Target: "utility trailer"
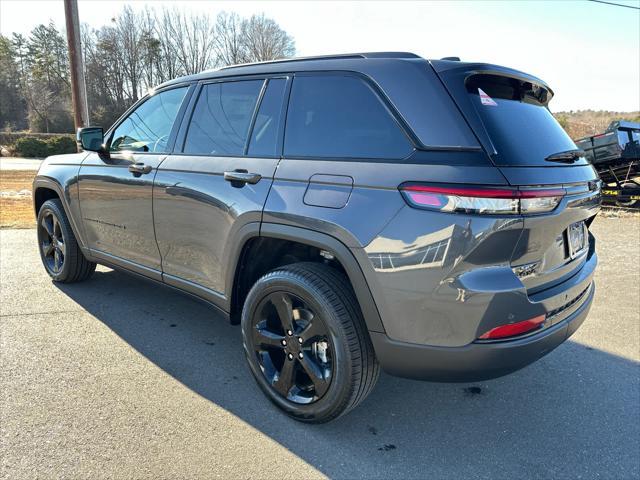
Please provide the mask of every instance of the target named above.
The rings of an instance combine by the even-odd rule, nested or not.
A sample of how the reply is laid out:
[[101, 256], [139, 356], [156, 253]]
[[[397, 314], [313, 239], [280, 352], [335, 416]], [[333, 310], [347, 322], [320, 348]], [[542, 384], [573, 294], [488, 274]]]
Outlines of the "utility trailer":
[[576, 145], [585, 152], [586, 156], [595, 168], [604, 184], [602, 191], [603, 201], [610, 203], [614, 203], [618, 206], [640, 208], [640, 137], [640, 124], [622, 120], [612, 122], [604, 133], [575, 140]]

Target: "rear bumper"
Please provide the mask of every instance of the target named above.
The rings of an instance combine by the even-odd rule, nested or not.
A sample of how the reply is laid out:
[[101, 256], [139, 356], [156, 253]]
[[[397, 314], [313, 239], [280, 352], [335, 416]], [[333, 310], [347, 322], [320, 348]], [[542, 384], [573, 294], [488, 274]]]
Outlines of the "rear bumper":
[[586, 293], [582, 302], [564, 319], [539, 332], [526, 337], [508, 341], [489, 343], [474, 343], [461, 347], [440, 347], [408, 343], [393, 340], [383, 333], [369, 332], [380, 364], [387, 373], [398, 376], [422, 380], [449, 382], [468, 382], [485, 380], [502, 376], [523, 368], [550, 352], [573, 334], [583, 322], [588, 314], [595, 294], [595, 283], [590, 283], [589, 289]]

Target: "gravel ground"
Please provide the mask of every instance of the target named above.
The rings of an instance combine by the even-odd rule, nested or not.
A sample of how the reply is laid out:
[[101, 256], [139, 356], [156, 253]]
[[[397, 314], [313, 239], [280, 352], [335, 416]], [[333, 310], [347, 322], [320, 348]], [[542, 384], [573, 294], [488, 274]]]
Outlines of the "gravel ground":
[[598, 218], [594, 226], [601, 263], [597, 275], [598, 293], [589, 318], [572, 339], [535, 364], [505, 378], [474, 384], [433, 384], [382, 376], [374, 393], [357, 410], [330, 424], [316, 426], [302, 425], [283, 416], [263, 397], [245, 368], [238, 328], [227, 324], [209, 307], [175, 292], [103, 267], [85, 284], [62, 286], [52, 284], [43, 270], [36, 250], [34, 230], [0, 230], [0, 478], [320, 478], [326, 476], [336, 478], [638, 478], [640, 474], [640, 218]]

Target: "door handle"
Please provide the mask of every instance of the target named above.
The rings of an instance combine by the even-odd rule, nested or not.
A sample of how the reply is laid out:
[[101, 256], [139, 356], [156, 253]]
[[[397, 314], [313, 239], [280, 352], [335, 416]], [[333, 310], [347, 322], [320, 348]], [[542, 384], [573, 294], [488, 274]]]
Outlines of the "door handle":
[[128, 170], [136, 176], [139, 176], [143, 174], [147, 174], [151, 172], [152, 168], [150, 165], [146, 165], [143, 163], [139, 162], [134, 164], [133, 164], [128, 167]]
[[255, 184], [259, 182], [262, 178], [260, 174], [254, 173], [250, 173], [245, 170], [241, 169], [236, 170], [227, 172], [224, 172], [224, 179], [230, 182], [234, 187], [239, 188], [243, 187], [246, 184]]

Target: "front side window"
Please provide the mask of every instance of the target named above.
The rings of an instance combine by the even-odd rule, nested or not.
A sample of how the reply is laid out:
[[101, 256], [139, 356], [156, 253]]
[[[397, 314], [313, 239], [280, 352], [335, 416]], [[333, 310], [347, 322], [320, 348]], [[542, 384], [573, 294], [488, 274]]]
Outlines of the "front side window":
[[157, 153], [166, 153], [168, 149], [168, 140], [178, 112], [188, 88], [182, 87], [155, 93], [137, 108], [115, 129], [110, 146], [110, 151], [127, 151]]
[[221, 82], [204, 85], [202, 89], [192, 115], [184, 145], [183, 153], [190, 154], [234, 156], [243, 155], [254, 111], [264, 80], [249, 80], [245, 81]]
[[294, 79], [286, 122], [285, 143], [285, 156], [340, 158], [402, 159], [411, 153], [413, 147], [404, 133], [389, 111], [371, 87], [363, 80], [355, 76], [337, 75], [299, 76]]

